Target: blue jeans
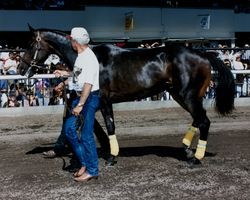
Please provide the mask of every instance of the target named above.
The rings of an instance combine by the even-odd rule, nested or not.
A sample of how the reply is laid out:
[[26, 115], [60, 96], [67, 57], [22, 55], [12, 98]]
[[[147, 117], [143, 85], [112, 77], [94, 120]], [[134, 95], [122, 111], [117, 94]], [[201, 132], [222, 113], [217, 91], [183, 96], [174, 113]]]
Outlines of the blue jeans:
[[[77, 118], [75, 115], [71, 115], [66, 119], [65, 124], [65, 130], [66, 136], [73, 150], [81, 165], [86, 167], [87, 173], [92, 176], [98, 176], [98, 158], [95, 141], [94, 134], [94, 127], [95, 113], [99, 107], [100, 102], [99, 95], [92, 92], [87, 99], [83, 107], [81, 114], [83, 117], [83, 126], [81, 132], [80, 138], [78, 138], [77, 131]], [[77, 97], [72, 103], [72, 109], [79, 103], [80, 97]]]
[[62, 155], [67, 153], [68, 151], [67, 146], [66, 148], [67, 141], [68, 143], [65, 133], [65, 118], [63, 121], [61, 132], [55, 144], [54, 149], [55, 153], [59, 155]]

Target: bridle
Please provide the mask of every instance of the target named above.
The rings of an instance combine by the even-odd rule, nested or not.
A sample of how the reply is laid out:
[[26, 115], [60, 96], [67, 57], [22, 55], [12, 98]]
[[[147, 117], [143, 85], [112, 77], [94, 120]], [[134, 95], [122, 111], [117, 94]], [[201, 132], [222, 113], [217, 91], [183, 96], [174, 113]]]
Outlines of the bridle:
[[37, 31], [36, 41], [35, 48], [36, 49], [32, 60], [31, 59], [30, 65], [28, 62], [23, 59], [24, 62], [29, 65], [29, 66], [25, 74], [25, 75], [27, 78], [29, 73], [32, 69], [36, 68], [37, 69], [44, 69], [42, 70], [46, 69], [50, 70], [50, 67], [46, 67], [44, 66], [38, 65], [36, 60], [39, 52], [41, 49], [41, 41], [42, 39], [39, 31]]
[[41, 48], [41, 38], [39, 30], [37, 33], [36, 42], [37, 42], [35, 46], [36, 48], [35, 55], [34, 53], [33, 60], [31, 62], [31, 66], [37, 65], [36, 64], [36, 60], [38, 53]]

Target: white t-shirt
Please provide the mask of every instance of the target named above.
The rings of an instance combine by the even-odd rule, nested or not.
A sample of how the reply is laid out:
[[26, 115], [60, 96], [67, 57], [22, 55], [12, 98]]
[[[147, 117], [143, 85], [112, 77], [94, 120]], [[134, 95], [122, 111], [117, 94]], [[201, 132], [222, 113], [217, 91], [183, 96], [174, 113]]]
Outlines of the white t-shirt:
[[73, 73], [73, 77], [69, 79], [69, 89], [71, 90], [82, 91], [82, 90], [84, 83], [88, 83], [92, 85], [92, 90], [90, 91], [94, 91], [99, 90], [99, 64], [97, 59], [95, 55], [92, 50], [89, 47], [82, 52], [83, 53], [78, 54], [78, 56], [76, 59], [74, 66]]
[[7, 71], [5, 72], [10, 71], [14, 71], [16, 74], [17, 70], [17, 64], [16, 60], [9, 59], [5, 61], [4, 68], [7, 67], [7, 69], [10, 65], [11, 67], [7, 70], [4, 69], [4, 71]]

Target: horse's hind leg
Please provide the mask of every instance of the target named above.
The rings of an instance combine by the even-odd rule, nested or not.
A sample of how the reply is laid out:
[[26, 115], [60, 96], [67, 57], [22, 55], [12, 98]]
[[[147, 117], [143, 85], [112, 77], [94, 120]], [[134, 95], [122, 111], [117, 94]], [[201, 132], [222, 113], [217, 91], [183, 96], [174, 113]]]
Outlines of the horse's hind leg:
[[194, 136], [198, 129], [197, 126], [196, 127], [193, 123], [188, 129], [185, 134], [184, 138], [183, 138], [182, 142], [184, 146], [184, 149], [186, 153], [187, 158], [189, 159], [193, 158], [194, 154], [192, 150], [190, 149], [193, 139]]
[[[188, 99], [190, 100], [182, 100], [185, 99], [172, 91], [171, 94], [174, 99], [186, 110], [190, 113], [193, 119], [193, 123], [192, 124], [188, 129], [182, 141], [188, 162], [191, 164], [196, 164], [200, 163], [200, 160], [204, 157], [205, 153], [208, 135], [208, 133], [210, 125], [210, 121], [207, 116], [202, 104], [202, 100], [195, 100], [191, 98]], [[195, 154], [193, 152], [190, 148], [192, 143], [193, 138], [198, 129], [200, 130], [200, 137]]]
[[[199, 128], [200, 132], [200, 137], [198, 141], [198, 145], [197, 146], [196, 151], [193, 157], [188, 157], [190, 165], [191, 164], [196, 164], [200, 163], [200, 160], [204, 158], [205, 154], [208, 136], [209, 129], [210, 125], [210, 121], [207, 116], [206, 113], [205, 109], [203, 108], [202, 101], [197, 101], [194, 103], [190, 104], [191, 106], [189, 111], [194, 120], [190, 132], [186, 134], [183, 140], [183, 144], [187, 146], [188, 150], [190, 146], [192, 141], [192, 136], [196, 131], [197, 129], [195, 128]], [[186, 138], [190, 138], [190, 144], [187, 143], [188, 139]]]

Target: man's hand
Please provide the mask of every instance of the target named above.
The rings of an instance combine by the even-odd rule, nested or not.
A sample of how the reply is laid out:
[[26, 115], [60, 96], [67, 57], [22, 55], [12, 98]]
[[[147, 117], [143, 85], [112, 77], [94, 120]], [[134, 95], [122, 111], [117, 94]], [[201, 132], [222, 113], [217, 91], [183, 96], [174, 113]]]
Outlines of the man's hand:
[[73, 115], [78, 116], [79, 116], [79, 115], [83, 108], [82, 106], [77, 106], [73, 109], [72, 113]]
[[68, 77], [70, 74], [68, 71], [62, 70], [55, 70], [54, 73], [56, 77]]

